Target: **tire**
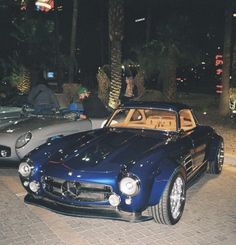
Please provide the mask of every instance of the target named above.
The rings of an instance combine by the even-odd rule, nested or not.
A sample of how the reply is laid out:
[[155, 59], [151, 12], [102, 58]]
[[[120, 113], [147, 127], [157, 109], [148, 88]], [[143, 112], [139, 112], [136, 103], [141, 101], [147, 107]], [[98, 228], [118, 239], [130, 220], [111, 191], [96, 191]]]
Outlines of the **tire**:
[[151, 207], [151, 213], [153, 217], [155, 222], [157, 223], [169, 225], [173, 225], [177, 223], [180, 219], [182, 215], [184, 209], [186, 196], [186, 190], [185, 179], [182, 173], [177, 170], [176, 170], [172, 176], [163, 193], [162, 197], [157, 205]]
[[220, 174], [222, 170], [224, 159], [224, 143], [222, 142], [221, 141], [216, 152], [215, 159], [213, 161], [209, 161], [208, 171], [207, 172], [211, 174]]

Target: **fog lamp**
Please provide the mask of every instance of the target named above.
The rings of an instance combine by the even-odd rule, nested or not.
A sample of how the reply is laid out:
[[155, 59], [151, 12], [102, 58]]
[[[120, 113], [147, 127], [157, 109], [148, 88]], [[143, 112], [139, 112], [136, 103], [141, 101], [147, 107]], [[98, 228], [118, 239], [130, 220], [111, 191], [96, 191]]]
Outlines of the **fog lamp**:
[[37, 192], [38, 191], [40, 187], [39, 182], [35, 181], [31, 181], [33, 182], [30, 182], [29, 187], [32, 192]]
[[29, 183], [28, 181], [24, 181], [23, 185], [26, 187], [30, 184]]
[[118, 195], [114, 193], [115, 194], [110, 195], [109, 200], [109, 204], [110, 202], [111, 206], [116, 207], [119, 205], [121, 200], [120, 201], [120, 196], [118, 196]]
[[131, 205], [132, 201], [132, 199], [130, 197], [125, 199], [125, 203], [128, 205]]

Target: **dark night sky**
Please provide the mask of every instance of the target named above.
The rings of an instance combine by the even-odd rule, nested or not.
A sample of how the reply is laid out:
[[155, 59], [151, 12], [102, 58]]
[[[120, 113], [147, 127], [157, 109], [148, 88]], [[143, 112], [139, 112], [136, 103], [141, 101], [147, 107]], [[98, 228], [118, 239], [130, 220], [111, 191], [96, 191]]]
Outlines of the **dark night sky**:
[[[125, 3], [125, 37], [123, 42], [124, 52], [124, 57], [127, 58], [130, 47], [140, 42], [141, 43], [145, 38], [145, 28], [146, 22], [135, 23], [134, 20], [137, 18], [147, 17], [147, 3], [151, 2], [152, 6], [151, 10], [152, 16], [152, 32], [151, 36], [155, 38], [154, 32], [158, 26], [160, 19], [170, 19], [173, 14], [188, 14], [193, 30], [193, 38], [202, 49], [206, 49], [206, 52], [214, 52], [217, 45], [222, 43], [223, 38], [224, 16], [224, 0], [179, 0], [174, 1], [169, 0], [163, 1], [151, 0], [147, 1], [139, 0], [127, 0]], [[107, 29], [107, 0], [81, 0], [79, 3], [79, 14], [77, 40], [80, 51], [78, 58], [79, 64], [87, 72], [95, 73], [98, 66], [101, 65], [101, 38], [104, 44], [104, 49], [103, 54], [105, 58], [104, 62], [108, 60], [108, 52], [107, 48], [108, 44]], [[12, 9], [11, 5], [14, 0], [0, 0], [0, 27], [1, 31], [0, 46], [0, 58], [6, 58], [12, 50], [18, 47], [12, 47], [14, 44], [10, 35], [12, 28], [11, 22], [17, 17], [17, 12]], [[69, 47], [72, 4], [72, 0], [61, 0], [64, 4], [64, 10], [60, 14], [59, 18], [60, 26], [60, 33], [63, 37], [63, 42], [60, 47], [62, 52], [69, 53]], [[50, 14], [45, 13], [43, 18], [47, 18]], [[101, 25], [103, 22], [104, 26]]]

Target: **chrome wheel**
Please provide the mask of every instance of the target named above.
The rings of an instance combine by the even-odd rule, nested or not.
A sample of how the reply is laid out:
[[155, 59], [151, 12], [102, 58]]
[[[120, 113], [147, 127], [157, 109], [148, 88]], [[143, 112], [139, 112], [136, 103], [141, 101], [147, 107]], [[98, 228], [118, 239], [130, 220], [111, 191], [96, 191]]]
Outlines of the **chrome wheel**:
[[207, 172], [211, 174], [220, 174], [222, 170], [224, 161], [224, 145], [223, 140], [221, 143], [220, 141], [217, 149], [218, 150], [216, 150], [214, 155], [215, 155], [214, 159], [209, 161], [208, 166], [208, 170]]
[[222, 142], [221, 144], [218, 151], [217, 158], [218, 169], [220, 173], [222, 170], [222, 168], [224, 160], [224, 145]]
[[179, 169], [176, 169], [164, 190], [162, 197], [159, 202], [159, 203], [154, 206], [151, 206], [151, 210], [153, 218], [154, 218], [155, 222], [163, 224], [173, 225], [177, 223], [180, 219], [182, 215], [184, 209], [185, 203], [186, 190], [185, 181], [185, 176], [183, 171], [179, 171]]
[[173, 218], [173, 219], [177, 219], [180, 214], [181, 214], [182, 210], [182, 204], [184, 203], [185, 197], [185, 187], [183, 179], [181, 177], [177, 177], [173, 185], [170, 196], [170, 206], [171, 214]]

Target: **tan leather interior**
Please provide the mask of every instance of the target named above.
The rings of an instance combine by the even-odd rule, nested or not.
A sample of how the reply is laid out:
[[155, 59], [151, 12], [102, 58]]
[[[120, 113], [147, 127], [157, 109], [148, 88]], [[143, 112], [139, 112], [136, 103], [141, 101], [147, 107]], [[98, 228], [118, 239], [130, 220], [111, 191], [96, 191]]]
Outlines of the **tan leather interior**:
[[194, 119], [193, 120], [192, 114], [189, 110], [185, 109], [187, 110], [182, 110], [180, 113], [180, 128], [184, 130], [185, 131], [190, 130], [195, 127], [196, 127], [196, 125]]
[[112, 127], [125, 127], [132, 128], [149, 129], [153, 129], [169, 131], [176, 131], [177, 127], [176, 116], [174, 112], [166, 111], [162, 110], [156, 111], [140, 109], [136, 110], [135, 109], [131, 109], [122, 121], [118, 122], [112, 124]]
[[168, 116], [164, 117], [166, 116], [161, 117], [151, 116], [147, 118], [146, 123], [148, 125], [152, 127], [150, 128], [157, 129], [165, 130], [169, 130], [171, 131], [176, 130], [176, 122], [175, 117]]

